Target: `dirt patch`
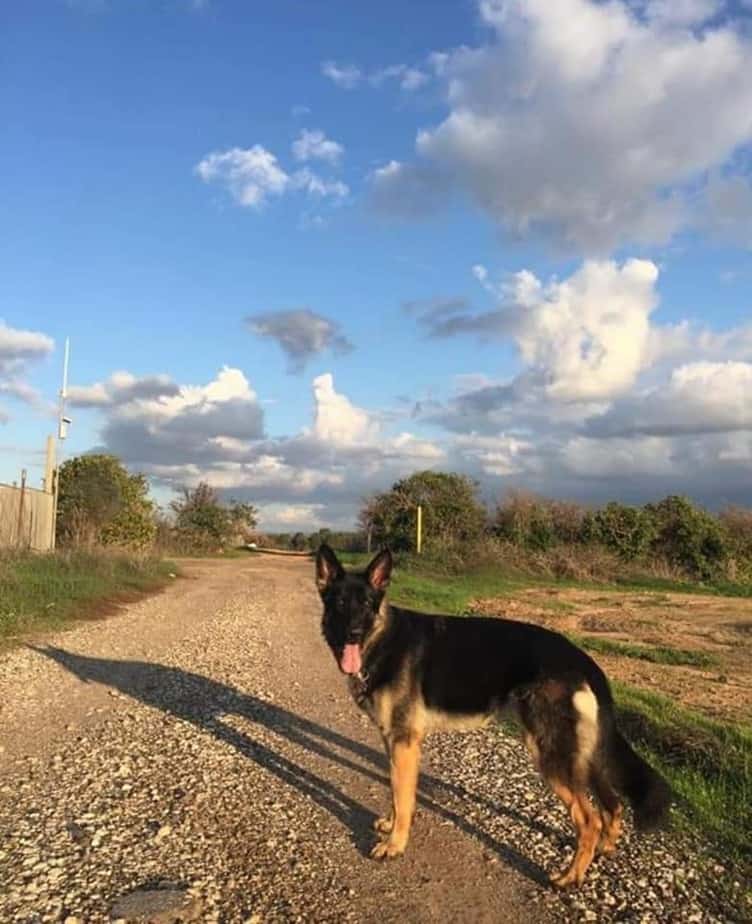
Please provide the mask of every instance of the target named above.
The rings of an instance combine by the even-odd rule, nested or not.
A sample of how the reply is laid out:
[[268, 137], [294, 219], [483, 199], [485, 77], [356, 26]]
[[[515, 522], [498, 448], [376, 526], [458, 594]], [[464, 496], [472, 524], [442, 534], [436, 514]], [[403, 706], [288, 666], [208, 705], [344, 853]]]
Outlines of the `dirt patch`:
[[620, 655], [597, 653], [594, 657], [612, 678], [672, 697], [680, 703], [715, 718], [748, 721], [752, 710], [752, 602], [745, 599], [686, 594], [588, 591], [583, 589], [533, 588], [508, 596], [473, 601], [472, 609], [479, 613], [529, 621], [565, 632], [592, 635], [611, 640], [664, 646], [712, 654], [714, 667], [701, 668], [647, 662]]

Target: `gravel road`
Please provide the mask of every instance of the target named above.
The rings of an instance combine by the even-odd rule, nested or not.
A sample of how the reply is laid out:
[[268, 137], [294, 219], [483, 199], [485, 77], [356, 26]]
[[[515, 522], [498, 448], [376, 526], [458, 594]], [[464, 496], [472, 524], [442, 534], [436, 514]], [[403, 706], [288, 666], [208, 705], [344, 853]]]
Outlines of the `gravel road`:
[[368, 859], [372, 821], [387, 802], [387, 776], [376, 733], [352, 703], [319, 633], [320, 610], [308, 561], [256, 558], [186, 563], [183, 576], [163, 593], [127, 607], [119, 616], [39, 639], [0, 658], [0, 922], [203, 921], [207, 922], [348, 921], [358, 922], [727, 921], [709, 885], [721, 872], [697, 845], [675, 834], [633, 839], [629, 830], [617, 856], [597, 860], [582, 891], [560, 894], [547, 887], [545, 873], [563, 865], [574, 847], [566, 813], [539, 781], [521, 744], [499, 730], [436, 736], [426, 745], [419, 807], [407, 855], [386, 865]]

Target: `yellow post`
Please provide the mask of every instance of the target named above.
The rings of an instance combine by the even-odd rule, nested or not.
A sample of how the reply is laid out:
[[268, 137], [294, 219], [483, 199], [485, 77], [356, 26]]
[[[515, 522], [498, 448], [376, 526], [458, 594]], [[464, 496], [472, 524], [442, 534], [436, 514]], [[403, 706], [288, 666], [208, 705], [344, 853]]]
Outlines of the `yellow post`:
[[417, 511], [417, 537], [416, 546], [417, 554], [421, 554], [422, 548], [422, 506], [418, 504]]

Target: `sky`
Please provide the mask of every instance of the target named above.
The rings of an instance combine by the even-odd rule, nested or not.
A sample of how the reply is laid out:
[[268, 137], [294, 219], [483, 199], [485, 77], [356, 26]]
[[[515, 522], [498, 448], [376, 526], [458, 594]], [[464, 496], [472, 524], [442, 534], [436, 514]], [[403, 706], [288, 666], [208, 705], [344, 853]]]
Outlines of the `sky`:
[[46, 434], [53, 433], [65, 338], [70, 337], [69, 436], [61, 447], [63, 458], [93, 450], [116, 453], [132, 471], [145, 472], [160, 503], [202, 480], [260, 509], [260, 526], [268, 531], [353, 526], [362, 498], [419, 469], [462, 471], [475, 479], [489, 504], [513, 488], [592, 503], [615, 498], [634, 504], [681, 492], [712, 508], [752, 503], [752, 2], [711, 0], [419, 0], [397, 3], [211, 0], [29, 0], [0, 8], [3, 143], [0, 147], [0, 480], [40, 482]]

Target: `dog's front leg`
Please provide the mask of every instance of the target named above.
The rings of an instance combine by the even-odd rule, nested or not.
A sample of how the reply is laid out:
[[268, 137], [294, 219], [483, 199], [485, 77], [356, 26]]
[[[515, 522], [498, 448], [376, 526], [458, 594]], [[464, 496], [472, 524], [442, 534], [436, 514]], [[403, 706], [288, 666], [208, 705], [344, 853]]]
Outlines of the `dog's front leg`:
[[415, 734], [393, 740], [389, 749], [390, 757], [390, 772], [393, 807], [393, 824], [388, 838], [379, 842], [372, 850], [371, 856], [376, 859], [395, 857], [403, 853], [408, 843], [410, 828], [415, 807], [417, 782], [419, 770], [421, 739]]
[[[384, 837], [388, 836], [392, 831], [394, 825], [395, 809], [390, 786], [390, 808], [387, 814], [376, 819], [374, 823], [374, 830], [380, 835]], [[389, 737], [386, 733], [382, 733], [382, 739], [388, 763], [391, 768], [391, 759], [392, 751]]]

